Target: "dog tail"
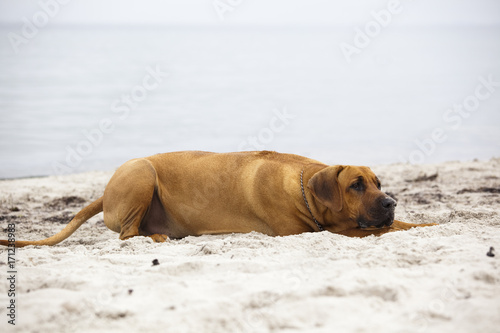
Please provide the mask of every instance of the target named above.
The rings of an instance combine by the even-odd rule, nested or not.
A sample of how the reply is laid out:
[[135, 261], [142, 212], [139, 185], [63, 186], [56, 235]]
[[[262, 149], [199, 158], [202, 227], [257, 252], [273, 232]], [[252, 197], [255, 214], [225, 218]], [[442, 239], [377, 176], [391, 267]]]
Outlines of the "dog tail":
[[11, 242], [7, 240], [0, 240], [0, 245], [13, 247], [15, 245], [16, 248], [31, 245], [46, 245], [51, 246], [57, 244], [61, 242], [67, 238], [72, 234], [85, 222], [90, 218], [95, 215], [103, 211], [103, 196], [84, 208], [58, 233], [48, 238], [42, 240], [34, 241], [19, 241]]

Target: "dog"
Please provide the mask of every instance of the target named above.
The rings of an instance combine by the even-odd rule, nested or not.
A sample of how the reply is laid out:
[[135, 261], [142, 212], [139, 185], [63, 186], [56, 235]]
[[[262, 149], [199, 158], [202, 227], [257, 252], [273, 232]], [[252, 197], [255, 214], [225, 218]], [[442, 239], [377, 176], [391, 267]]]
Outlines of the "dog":
[[[284, 236], [309, 232], [326, 231], [353, 237], [362, 237], [435, 224], [412, 224], [394, 220], [396, 201], [381, 190], [380, 180], [368, 167], [340, 165], [329, 166], [315, 160], [296, 155], [265, 151], [222, 153], [195, 151], [185, 151], [160, 154], [128, 161], [118, 168], [105, 188], [103, 196], [81, 210], [62, 231], [47, 239], [35, 241], [15, 241], [16, 248], [31, 245], [54, 245], [66, 239], [88, 219], [102, 211], [105, 225], [111, 230], [119, 233], [119, 238], [123, 240], [137, 236], [149, 236], [156, 242], [208, 234], [246, 233], [254, 231], [273, 236]], [[1, 240], [0, 245], [9, 245], [8, 241]]]

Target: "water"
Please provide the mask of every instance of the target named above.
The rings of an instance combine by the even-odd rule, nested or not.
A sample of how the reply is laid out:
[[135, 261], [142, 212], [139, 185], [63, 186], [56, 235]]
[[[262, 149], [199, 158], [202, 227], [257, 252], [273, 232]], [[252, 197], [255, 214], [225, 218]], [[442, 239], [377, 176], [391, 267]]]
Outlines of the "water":
[[[340, 163], [368, 165], [399, 162], [426, 163], [454, 160], [486, 159], [500, 155], [500, 86], [495, 86], [490, 94], [471, 107], [474, 111], [446, 114], [450, 108], [467, 100], [472, 103], [481, 78], [500, 82], [500, 28], [394, 28], [384, 31], [348, 63], [339, 48], [341, 42], [353, 43], [353, 28], [190, 28], [85, 28], [46, 28], [26, 44], [20, 45], [18, 55], [14, 52], [7, 38], [0, 39], [0, 178], [20, 177], [97, 170], [112, 170], [130, 158], [177, 150], [235, 151], [241, 149], [267, 149], [301, 154], [332, 164]], [[4, 27], [0, 33], [19, 32], [19, 27]], [[121, 100], [133, 94], [132, 104]], [[482, 96], [489, 91], [479, 87]], [[160, 72], [156, 81], [151, 73]]]

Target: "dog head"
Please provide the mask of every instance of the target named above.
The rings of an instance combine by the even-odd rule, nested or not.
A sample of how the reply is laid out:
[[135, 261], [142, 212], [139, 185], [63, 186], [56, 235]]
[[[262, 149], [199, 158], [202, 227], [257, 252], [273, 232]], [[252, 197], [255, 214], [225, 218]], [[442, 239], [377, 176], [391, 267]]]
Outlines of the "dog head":
[[316, 199], [330, 210], [333, 215], [342, 220], [347, 220], [352, 224], [356, 223], [360, 228], [390, 226], [394, 221], [394, 214], [396, 201], [381, 191], [381, 185], [379, 180], [370, 168], [361, 166], [330, 166], [314, 174], [308, 183], [308, 187]]

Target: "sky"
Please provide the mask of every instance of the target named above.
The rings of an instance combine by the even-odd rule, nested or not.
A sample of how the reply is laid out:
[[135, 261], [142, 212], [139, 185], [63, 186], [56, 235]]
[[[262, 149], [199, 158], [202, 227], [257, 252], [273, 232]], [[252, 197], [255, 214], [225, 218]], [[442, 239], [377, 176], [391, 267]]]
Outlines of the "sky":
[[258, 25], [266, 26], [273, 25], [284, 26], [295, 25], [302, 26], [360, 24], [367, 21], [373, 11], [387, 10], [390, 5], [406, 11], [403, 24], [412, 25], [485, 25], [500, 24], [500, 0], [345, 0], [341, 1], [329, 0], [140, 0], [0, 0], [0, 24], [23, 25], [23, 18], [33, 19], [41, 10], [49, 11], [52, 15], [50, 23], [54, 25], [62, 24], [66, 25], [70, 24], [81, 25], [88, 24], [111, 25], [117, 24], [146, 25]]

